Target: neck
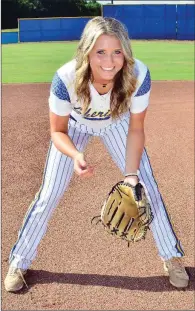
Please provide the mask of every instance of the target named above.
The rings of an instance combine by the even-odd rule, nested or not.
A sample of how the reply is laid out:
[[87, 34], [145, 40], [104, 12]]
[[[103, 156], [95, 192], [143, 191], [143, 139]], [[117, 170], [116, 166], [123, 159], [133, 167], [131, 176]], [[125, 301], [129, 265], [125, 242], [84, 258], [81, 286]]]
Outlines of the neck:
[[92, 83], [102, 87], [105, 88], [114, 82], [112, 81], [114, 80], [101, 80], [103, 81], [94, 79], [93, 78]]

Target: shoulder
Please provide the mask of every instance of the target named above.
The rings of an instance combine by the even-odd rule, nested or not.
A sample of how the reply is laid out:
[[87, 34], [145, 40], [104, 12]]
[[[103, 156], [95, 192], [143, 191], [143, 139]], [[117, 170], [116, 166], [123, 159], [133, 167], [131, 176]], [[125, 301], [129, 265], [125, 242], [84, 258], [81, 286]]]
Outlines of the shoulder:
[[135, 60], [134, 68], [134, 72], [137, 79], [137, 84], [136, 89], [134, 93], [134, 96], [138, 96], [142, 95], [146, 93], [150, 90], [151, 86], [151, 80], [150, 71], [148, 67], [141, 61], [137, 59], [133, 59]]
[[56, 73], [63, 82], [67, 85], [67, 82], [69, 85], [69, 82], [74, 80], [75, 76], [76, 64], [76, 60], [74, 59], [66, 63], [58, 69]]
[[66, 98], [67, 99], [70, 101], [69, 95], [70, 91], [72, 88], [75, 78], [76, 61], [75, 59], [71, 61], [66, 63], [58, 69], [57, 70], [54, 75], [52, 81], [51, 87], [51, 91], [59, 97], [59, 98], [64, 99]]
[[137, 79], [142, 80], [144, 77], [148, 69], [148, 67], [141, 61], [137, 59], [134, 59], [135, 62], [134, 67], [134, 72], [137, 78]]
[[51, 93], [52, 93], [60, 99], [63, 100], [68, 100], [66, 101], [70, 102], [70, 94], [71, 86], [73, 83], [75, 76], [76, 60], [73, 60], [65, 64], [57, 70], [53, 77], [53, 78], [51, 86]]

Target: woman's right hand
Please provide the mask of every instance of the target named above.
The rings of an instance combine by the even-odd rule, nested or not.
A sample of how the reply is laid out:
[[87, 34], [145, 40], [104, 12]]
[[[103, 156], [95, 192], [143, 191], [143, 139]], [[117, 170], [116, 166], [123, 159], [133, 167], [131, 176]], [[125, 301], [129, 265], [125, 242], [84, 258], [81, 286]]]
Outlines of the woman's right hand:
[[94, 171], [93, 167], [87, 165], [87, 164], [84, 158], [84, 154], [80, 152], [79, 152], [74, 156], [73, 161], [74, 159], [74, 169], [77, 175], [79, 175], [81, 177], [91, 177], [93, 175], [93, 171]]

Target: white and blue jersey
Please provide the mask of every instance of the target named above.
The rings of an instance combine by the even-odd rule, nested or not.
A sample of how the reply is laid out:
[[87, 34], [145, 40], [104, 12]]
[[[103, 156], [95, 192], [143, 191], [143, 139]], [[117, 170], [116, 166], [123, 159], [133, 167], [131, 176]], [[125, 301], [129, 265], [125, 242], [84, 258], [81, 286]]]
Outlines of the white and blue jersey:
[[[111, 89], [107, 94], [101, 95], [97, 92], [93, 85], [89, 82], [91, 97], [90, 105], [84, 115], [81, 113], [82, 109], [82, 105], [77, 99], [74, 88], [75, 74], [76, 60], [72, 60], [64, 65], [55, 73], [51, 86], [49, 101], [50, 110], [54, 113], [60, 116], [66, 116], [70, 114], [78, 123], [86, 126], [87, 128], [92, 129], [96, 132], [110, 125], [113, 121], [111, 117], [110, 106], [110, 101]], [[129, 109], [131, 113], [139, 113], [145, 110], [148, 106], [151, 86], [151, 82], [150, 73], [147, 66], [140, 61], [135, 59], [134, 71], [137, 78], [137, 84], [136, 89], [129, 100]]]

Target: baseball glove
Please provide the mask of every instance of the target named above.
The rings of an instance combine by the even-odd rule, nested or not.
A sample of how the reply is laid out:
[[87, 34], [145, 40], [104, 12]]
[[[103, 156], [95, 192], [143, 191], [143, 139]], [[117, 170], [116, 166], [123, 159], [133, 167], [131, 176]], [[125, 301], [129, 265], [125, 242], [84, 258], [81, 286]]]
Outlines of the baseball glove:
[[101, 215], [99, 221], [101, 221], [104, 227], [107, 232], [128, 242], [128, 247], [130, 242], [136, 242], [140, 240], [145, 238], [149, 225], [153, 219], [153, 213], [152, 215], [150, 204], [146, 196], [145, 191], [141, 183], [139, 183], [135, 186], [123, 181], [120, 181], [113, 187], [103, 205], [101, 211]]

